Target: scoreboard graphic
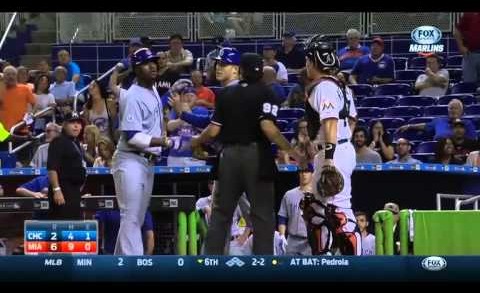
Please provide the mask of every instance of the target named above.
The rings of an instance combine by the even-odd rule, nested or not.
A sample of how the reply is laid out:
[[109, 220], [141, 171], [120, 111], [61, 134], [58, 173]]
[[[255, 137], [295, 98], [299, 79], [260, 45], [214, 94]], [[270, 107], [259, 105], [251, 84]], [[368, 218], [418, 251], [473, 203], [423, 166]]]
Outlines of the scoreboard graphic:
[[53, 254], [98, 254], [98, 222], [94, 220], [88, 221], [48, 221], [26, 220], [24, 226], [24, 247], [26, 255]]

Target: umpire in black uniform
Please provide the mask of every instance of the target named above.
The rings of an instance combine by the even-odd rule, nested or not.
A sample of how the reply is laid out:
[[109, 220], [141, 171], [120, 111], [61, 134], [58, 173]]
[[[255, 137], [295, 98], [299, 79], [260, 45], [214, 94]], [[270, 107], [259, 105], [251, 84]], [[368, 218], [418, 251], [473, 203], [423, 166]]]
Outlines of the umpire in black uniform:
[[82, 211], [80, 207], [81, 195], [81, 190], [84, 184], [86, 177], [86, 173], [84, 157], [84, 151], [78, 139], [83, 127], [83, 120], [75, 113], [70, 113], [66, 115], [61, 135], [54, 139], [49, 145], [48, 152], [47, 168], [50, 185], [48, 195], [50, 205], [50, 209], [48, 213], [48, 218], [52, 220], [78, 220], [82, 219]]
[[276, 118], [279, 108], [275, 101], [274, 93], [260, 81], [263, 75], [263, 60], [258, 54], [246, 53], [241, 56], [240, 67], [241, 80], [238, 85], [227, 87], [221, 90], [216, 99], [215, 111], [210, 124], [199, 136], [193, 139], [192, 144], [193, 149], [211, 140], [217, 136], [223, 147], [219, 155], [218, 178], [218, 184], [219, 192], [214, 194], [211, 220], [205, 241], [205, 253], [212, 255], [223, 255], [226, 242], [227, 232], [231, 226], [233, 214], [241, 194], [245, 192], [251, 204], [251, 217], [253, 228], [253, 254], [273, 255], [273, 241], [275, 226], [274, 203], [274, 180], [277, 170], [270, 142], [276, 143], [280, 149], [287, 151], [295, 158], [299, 157], [275, 125]]

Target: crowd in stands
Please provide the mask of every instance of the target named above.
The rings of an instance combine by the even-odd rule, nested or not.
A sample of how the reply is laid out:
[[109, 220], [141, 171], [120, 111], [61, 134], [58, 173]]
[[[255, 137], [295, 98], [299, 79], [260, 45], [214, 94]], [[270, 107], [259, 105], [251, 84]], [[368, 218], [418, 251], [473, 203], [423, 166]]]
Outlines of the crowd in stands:
[[[453, 93], [452, 82], [443, 57], [435, 54], [424, 55], [426, 68], [423, 73], [409, 80], [410, 84], [395, 84], [397, 73], [394, 58], [384, 53], [384, 40], [380, 37], [372, 37], [369, 47], [364, 45], [360, 32], [352, 28], [346, 32], [347, 46], [339, 49], [340, 70], [337, 77], [348, 85], [353, 92], [358, 113], [356, 127], [353, 132], [352, 142], [356, 150], [358, 163], [405, 163], [432, 162], [458, 164], [465, 164], [476, 160], [468, 158], [469, 154], [475, 155], [480, 148], [477, 139], [477, 129], [480, 124], [473, 107], [476, 103], [475, 91]], [[54, 133], [58, 133], [63, 117], [73, 111], [75, 97], [85, 84], [81, 74], [81, 68], [73, 61], [68, 50], [60, 50], [57, 55], [57, 65], [52, 72], [47, 60], [41, 60], [36, 69], [30, 70], [23, 66], [17, 67], [2, 65], [7, 90], [2, 100], [3, 107], [0, 111], [0, 121], [6, 129], [11, 129], [17, 123], [28, 120], [28, 113], [37, 113], [49, 107], [56, 109], [54, 115], [48, 113], [34, 119], [33, 124], [17, 128], [16, 133], [33, 136], [45, 131], [45, 139], [18, 153], [19, 166], [44, 166], [46, 151]], [[206, 163], [191, 158], [189, 140], [201, 130], [191, 119], [199, 119], [211, 115], [215, 107], [215, 94], [220, 88], [214, 70], [216, 64], [214, 59], [223, 47], [232, 46], [230, 42], [219, 37], [214, 40], [216, 48], [207, 54], [204, 68], [193, 69], [194, 57], [190, 51], [184, 48], [184, 41], [181, 35], [175, 34], [168, 39], [169, 50], [157, 52], [158, 62], [156, 88], [165, 103], [167, 131], [176, 143], [157, 163], [167, 165], [192, 166]], [[305, 56], [294, 32], [285, 32], [280, 48], [269, 45], [261, 47], [264, 59], [263, 82], [270, 86], [282, 108], [279, 114], [279, 126], [286, 136], [296, 144], [309, 143], [305, 120], [301, 120], [306, 91], [310, 83], [304, 68]], [[86, 126], [83, 134], [88, 166], [109, 166], [119, 135], [118, 102], [123, 92], [135, 81], [128, 57], [119, 62], [109, 82], [94, 80], [78, 97], [77, 105], [84, 118]], [[149, 38], [132, 38], [129, 43], [129, 55], [143, 46], [152, 47]], [[277, 152], [278, 163], [295, 163], [281, 152]], [[469, 23], [460, 23], [456, 33], [462, 32], [472, 38], [468, 32]], [[466, 40], [460, 48], [461, 53], [476, 44]], [[298, 111], [291, 117], [288, 109]], [[464, 115], [466, 109], [472, 109], [468, 114]]]
[[[480, 126], [480, 111], [475, 91], [479, 83], [480, 35], [474, 21], [467, 17], [462, 19], [456, 30], [457, 42], [468, 66], [464, 81], [474, 85], [470, 90], [454, 92], [450, 75], [441, 56], [434, 54], [425, 55], [425, 71], [407, 82], [398, 78], [394, 58], [384, 53], [385, 43], [381, 37], [373, 37], [370, 47], [362, 45], [361, 34], [355, 28], [346, 32], [347, 46], [339, 50], [340, 70], [337, 77], [350, 87], [354, 94], [358, 115], [351, 137], [358, 163], [416, 164], [426, 162], [480, 166], [480, 147], [477, 130]], [[57, 53], [57, 65], [52, 72], [48, 60], [41, 60], [34, 71], [20, 65], [16, 68], [8, 64], [1, 64], [3, 75], [0, 80], [7, 88], [0, 92], [0, 122], [7, 131], [20, 122], [25, 121], [27, 125], [17, 129], [15, 133], [32, 138], [45, 131], [45, 138], [17, 153], [19, 167], [46, 167], [49, 143], [62, 132], [62, 119], [73, 110], [75, 97], [85, 86], [80, 67], [71, 60], [69, 51], [63, 50]], [[166, 129], [174, 144], [156, 163], [171, 166], [201, 166], [207, 163], [193, 158], [189, 140], [200, 131], [198, 125], [214, 111], [216, 93], [224, 81], [217, 81], [215, 74], [215, 58], [221, 49], [233, 45], [220, 37], [215, 40], [216, 48], [207, 54], [206, 63], [202, 70], [193, 69], [194, 55], [184, 47], [183, 36], [176, 34], [169, 37], [169, 51], [157, 52], [158, 60], [156, 88], [164, 103]], [[307, 90], [310, 83], [304, 68], [305, 55], [293, 32], [283, 34], [282, 47], [263, 46], [263, 82], [269, 85], [283, 108], [279, 110], [278, 126], [297, 149], [306, 150], [308, 157], [319, 151], [310, 138], [303, 108]], [[119, 102], [125, 90], [135, 82], [129, 59], [125, 58], [117, 65], [108, 82], [95, 80], [88, 84], [88, 89], [79, 96], [79, 110], [84, 119], [83, 145], [87, 167], [111, 167], [116, 144], [119, 138]], [[361, 234], [365, 254], [374, 254], [375, 237], [369, 233], [368, 215], [358, 211], [356, 217]], [[27, 196], [44, 197], [47, 181], [43, 178], [34, 183], [20, 187], [18, 193]], [[149, 39], [135, 38], [129, 41], [129, 55], [144, 46], [150, 47]], [[304, 238], [305, 230], [284, 222], [279, 229], [280, 237], [295, 231]], [[398, 240], [398, 204], [388, 203], [384, 207], [395, 215], [395, 239]], [[311, 171], [299, 169], [300, 185], [297, 189], [306, 189]], [[282, 164], [294, 163], [287, 154], [277, 150], [277, 163]], [[37, 113], [52, 106], [54, 112], [37, 117], [32, 121], [30, 113]], [[295, 220], [284, 206], [278, 214], [287, 221]], [[282, 203], [292, 200], [287, 192]], [[202, 210], [208, 217], [209, 209], [207, 204]], [[96, 218], [106, 221], [107, 215], [100, 215]], [[7, 150], [6, 143], [1, 143], [1, 150]]]

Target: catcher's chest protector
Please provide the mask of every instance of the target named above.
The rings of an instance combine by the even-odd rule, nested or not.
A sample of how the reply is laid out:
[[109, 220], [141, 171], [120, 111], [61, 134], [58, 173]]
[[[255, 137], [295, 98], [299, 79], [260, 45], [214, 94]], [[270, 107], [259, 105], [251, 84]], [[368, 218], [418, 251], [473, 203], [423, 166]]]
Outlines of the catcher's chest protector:
[[311, 85], [307, 90], [307, 97], [305, 103], [305, 117], [307, 121], [307, 127], [309, 138], [313, 141], [316, 137], [321, 126], [319, 114], [310, 104], [308, 100], [314, 89], [322, 82], [328, 80], [332, 81], [342, 90], [343, 96], [343, 105], [342, 109], [339, 113], [339, 119], [345, 119], [345, 124], [350, 111], [350, 102], [346, 95], [346, 90], [345, 85], [336, 78], [332, 76], [325, 76], [320, 79]]

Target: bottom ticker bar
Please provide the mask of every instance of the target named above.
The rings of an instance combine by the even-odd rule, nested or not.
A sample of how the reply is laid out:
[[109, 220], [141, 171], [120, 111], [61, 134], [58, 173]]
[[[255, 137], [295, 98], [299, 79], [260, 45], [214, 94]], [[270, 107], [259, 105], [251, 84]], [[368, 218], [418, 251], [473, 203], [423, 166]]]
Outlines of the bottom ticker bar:
[[477, 281], [480, 268], [480, 256], [453, 256], [449, 257], [385, 256], [357, 257], [338, 256], [318, 257], [288, 257], [262, 256], [248, 257], [200, 256], [196, 257], [182, 256], [146, 256], [142, 257], [110, 256], [84, 256], [57, 255], [53, 256], [12, 256], [0, 257], [0, 281], [105, 281], [149, 281], [160, 282], [183, 281], [289, 281]]

